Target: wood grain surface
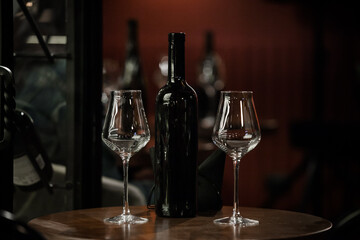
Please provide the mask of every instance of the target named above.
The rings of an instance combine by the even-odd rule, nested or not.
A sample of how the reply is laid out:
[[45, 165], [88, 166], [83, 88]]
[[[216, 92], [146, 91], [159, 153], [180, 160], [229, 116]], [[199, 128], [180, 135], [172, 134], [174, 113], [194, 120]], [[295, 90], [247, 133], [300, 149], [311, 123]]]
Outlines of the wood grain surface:
[[293, 238], [302, 239], [322, 239], [326, 233], [332, 226], [331, 222], [322, 218], [306, 214], [281, 210], [254, 208], [241, 208], [242, 216], [259, 220], [258, 226], [244, 228], [240, 227], [217, 225], [213, 223], [213, 219], [231, 215], [232, 211], [232, 207], [227, 206], [215, 214], [206, 216], [198, 216], [194, 218], [165, 218], [157, 217], [154, 210], [150, 210], [143, 206], [135, 206], [131, 208], [132, 214], [148, 218], [148, 223], [137, 225], [126, 224], [120, 225], [104, 224], [103, 218], [119, 215], [122, 211], [122, 207], [115, 207], [88, 209], [63, 212], [53, 214], [36, 218], [30, 221], [29, 225], [39, 231], [48, 239], [70, 239], [74, 240], [83, 239], [187, 239], [204, 239], [208, 240], [215, 239], [289, 239]]

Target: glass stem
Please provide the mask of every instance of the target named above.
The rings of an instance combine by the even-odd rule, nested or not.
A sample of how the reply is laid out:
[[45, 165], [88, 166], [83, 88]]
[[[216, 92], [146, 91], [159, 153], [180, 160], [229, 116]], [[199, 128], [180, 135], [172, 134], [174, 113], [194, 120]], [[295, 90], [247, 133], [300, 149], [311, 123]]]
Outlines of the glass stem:
[[233, 215], [232, 217], [236, 219], [240, 217], [241, 218], [239, 203], [239, 170], [240, 158], [233, 160], [234, 170], [234, 202]]
[[123, 215], [130, 215], [130, 212], [128, 200], [128, 169], [130, 157], [122, 157], [123, 165], [123, 178], [124, 186], [123, 203]]

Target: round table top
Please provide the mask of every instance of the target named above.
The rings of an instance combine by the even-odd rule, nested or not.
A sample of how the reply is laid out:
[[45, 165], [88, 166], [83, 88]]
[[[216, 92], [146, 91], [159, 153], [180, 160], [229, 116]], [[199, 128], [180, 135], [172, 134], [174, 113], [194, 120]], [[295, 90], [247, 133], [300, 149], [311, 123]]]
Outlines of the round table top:
[[325, 219], [311, 215], [302, 213], [281, 210], [254, 208], [240, 208], [243, 217], [259, 220], [259, 225], [251, 227], [230, 226], [214, 224], [213, 220], [219, 218], [232, 215], [232, 207], [227, 206], [215, 214], [208, 216], [203, 216], [199, 215], [194, 218], [167, 218], [157, 217], [154, 210], [150, 210], [143, 206], [134, 206], [129, 208], [133, 215], [145, 217], [149, 219], [148, 223], [140, 224], [125, 224], [121, 225], [107, 224], [103, 223], [104, 218], [122, 214], [122, 207], [112, 207], [77, 210], [57, 213], [36, 218], [30, 221], [29, 225], [40, 232], [48, 239], [160, 239], [204, 239], [208, 240], [215, 239], [276, 239], [307, 238], [314, 239], [323, 237], [324, 233], [332, 227], [332, 223]]

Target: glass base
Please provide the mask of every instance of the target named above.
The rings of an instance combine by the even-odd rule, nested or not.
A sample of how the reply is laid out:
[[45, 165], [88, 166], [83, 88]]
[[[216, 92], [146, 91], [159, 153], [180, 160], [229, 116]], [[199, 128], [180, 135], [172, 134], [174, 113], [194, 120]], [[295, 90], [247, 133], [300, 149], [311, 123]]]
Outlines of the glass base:
[[241, 217], [235, 217], [231, 216], [233, 217], [226, 217], [214, 220], [215, 225], [216, 224], [233, 225], [238, 225], [242, 227], [255, 226], [259, 225], [259, 221], [251, 219]]
[[117, 216], [104, 219], [105, 224], [106, 223], [115, 224], [142, 224], [148, 222], [148, 219], [140, 217], [139, 217], [132, 215], [126, 215], [122, 214]]

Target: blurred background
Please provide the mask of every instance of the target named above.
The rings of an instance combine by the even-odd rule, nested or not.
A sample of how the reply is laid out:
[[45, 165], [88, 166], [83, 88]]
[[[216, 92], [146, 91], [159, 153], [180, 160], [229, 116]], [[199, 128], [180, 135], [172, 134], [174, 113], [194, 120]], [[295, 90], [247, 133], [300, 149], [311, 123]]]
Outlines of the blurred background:
[[[240, 206], [277, 208], [312, 213], [335, 222], [360, 208], [360, 160], [357, 153], [360, 117], [360, 30], [358, 9], [353, 1], [247, 0], [150, 1], [138, 0], [127, 1], [111, 0], [71, 3], [63, 0], [43, 1], [23, 1], [48, 45], [51, 54], [47, 54], [17, 1], [13, 1], [14, 45], [14, 71], [17, 107], [26, 111], [32, 118], [50, 162], [55, 165], [54, 171], [59, 183], [52, 196], [43, 189], [39, 196], [14, 188], [14, 210], [23, 220], [61, 210], [112, 205], [119, 205], [121, 198], [107, 202], [110, 197], [104, 193], [101, 200], [95, 190], [111, 186], [108, 179], [122, 180], [121, 163], [101, 142], [101, 127], [107, 104], [108, 94], [111, 89], [131, 88], [131, 81], [142, 90], [152, 136], [154, 136], [154, 116], [156, 95], [167, 79], [168, 32], [185, 32], [186, 80], [197, 91], [199, 99], [199, 163], [217, 148], [211, 143], [211, 131], [219, 90], [250, 90], [254, 92], [255, 103], [262, 130], [262, 140], [256, 148], [244, 157], [240, 165]], [[136, 203], [144, 205], [153, 183], [152, 163], [149, 152], [154, 143], [153, 138], [144, 150], [133, 157], [130, 163], [130, 182], [141, 199]], [[222, 191], [223, 205], [233, 205], [233, 177], [232, 162], [228, 158], [225, 163]], [[48, 202], [35, 210], [41, 198]], [[5, 0], [0, 8], [4, 13]], [[107, 176], [106, 182], [98, 180]]]

